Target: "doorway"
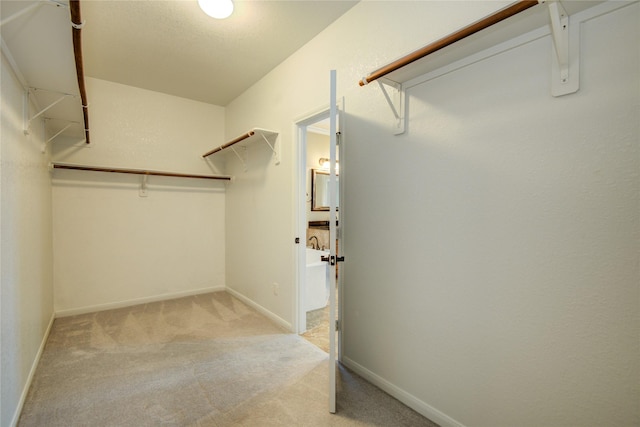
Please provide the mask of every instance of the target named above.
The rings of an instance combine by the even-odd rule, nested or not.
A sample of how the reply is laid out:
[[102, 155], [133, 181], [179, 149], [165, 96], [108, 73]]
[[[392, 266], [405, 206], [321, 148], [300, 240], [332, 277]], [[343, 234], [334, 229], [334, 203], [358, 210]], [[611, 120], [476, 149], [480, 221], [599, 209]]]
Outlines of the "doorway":
[[[297, 315], [298, 333], [304, 338], [329, 354], [330, 332], [335, 334], [335, 325], [339, 315], [339, 292], [335, 292], [336, 298], [336, 319], [330, 320], [329, 263], [320, 261], [320, 257], [329, 257], [330, 237], [329, 223], [330, 215], [327, 196], [330, 151], [329, 108], [297, 122], [298, 150], [298, 177], [297, 181], [298, 195], [298, 234], [300, 238], [298, 257]], [[336, 177], [339, 182], [339, 153], [336, 149]], [[340, 289], [339, 269], [336, 269], [336, 287]], [[338, 205], [337, 220], [339, 225], [339, 189], [338, 192]], [[337, 350], [336, 357], [339, 353], [339, 340], [336, 338]], [[339, 238], [336, 243], [339, 249]]]

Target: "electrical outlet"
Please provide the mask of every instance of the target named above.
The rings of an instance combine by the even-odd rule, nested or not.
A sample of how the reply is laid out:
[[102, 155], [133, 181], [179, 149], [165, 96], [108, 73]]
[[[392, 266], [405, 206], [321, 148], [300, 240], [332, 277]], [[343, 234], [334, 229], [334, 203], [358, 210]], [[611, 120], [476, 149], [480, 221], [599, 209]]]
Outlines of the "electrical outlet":
[[279, 292], [279, 284], [274, 282], [272, 285], [273, 294], [277, 296]]

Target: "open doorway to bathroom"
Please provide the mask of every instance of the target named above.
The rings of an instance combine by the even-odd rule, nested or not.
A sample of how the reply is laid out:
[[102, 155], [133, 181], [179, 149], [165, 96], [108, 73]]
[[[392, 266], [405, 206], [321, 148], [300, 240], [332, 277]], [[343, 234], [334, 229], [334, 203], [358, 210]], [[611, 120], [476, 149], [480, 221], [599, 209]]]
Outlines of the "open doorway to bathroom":
[[[335, 320], [331, 322], [329, 302], [330, 290], [329, 263], [321, 261], [321, 257], [328, 257], [330, 244], [328, 189], [330, 141], [328, 111], [317, 114], [298, 124], [299, 154], [299, 197], [305, 202], [299, 204], [300, 231], [301, 241], [305, 245], [304, 257], [299, 257], [298, 293], [300, 297], [299, 304], [299, 332], [301, 336], [324, 351], [329, 353], [329, 333], [335, 333]], [[337, 155], [336, 172], [339, 181], [339, 155]], [[338, 222], [339, 220], [339, 201], [338, 203]]]

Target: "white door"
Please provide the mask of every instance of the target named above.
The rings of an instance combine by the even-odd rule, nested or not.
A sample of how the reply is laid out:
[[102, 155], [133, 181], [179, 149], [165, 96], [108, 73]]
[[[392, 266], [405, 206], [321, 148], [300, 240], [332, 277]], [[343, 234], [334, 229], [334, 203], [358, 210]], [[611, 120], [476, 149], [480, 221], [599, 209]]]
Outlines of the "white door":
[[330, 169], [329, 189], [330, 207], [330, 258], [329, 256], [330, 278], [329, 341], [329, 410], [332, 414], [336, 412], [336, 360], [337, 348], [335, 328], [335, 322], [337, 310], [336, 291], [336, 266], [337, 262], [336, 243], [337, 232], [336, 225], [337, 217], [336, 212], [337, 198], [336, 159], [337, 116], [336, 75], [336, 71], [331, 69], [330, 76]]

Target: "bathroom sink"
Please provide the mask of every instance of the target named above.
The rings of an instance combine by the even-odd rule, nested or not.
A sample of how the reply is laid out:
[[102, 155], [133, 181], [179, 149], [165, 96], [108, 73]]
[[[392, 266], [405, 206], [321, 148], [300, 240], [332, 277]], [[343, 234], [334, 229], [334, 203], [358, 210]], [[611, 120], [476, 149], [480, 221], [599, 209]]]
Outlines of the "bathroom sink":
[[321, 261], [321, 257], [325, 257], [329, 255], [330, 251], [326, 250], [322, 250], [314, 249], [307, 247], [306, 250], [306, 265], [316, 263]]

